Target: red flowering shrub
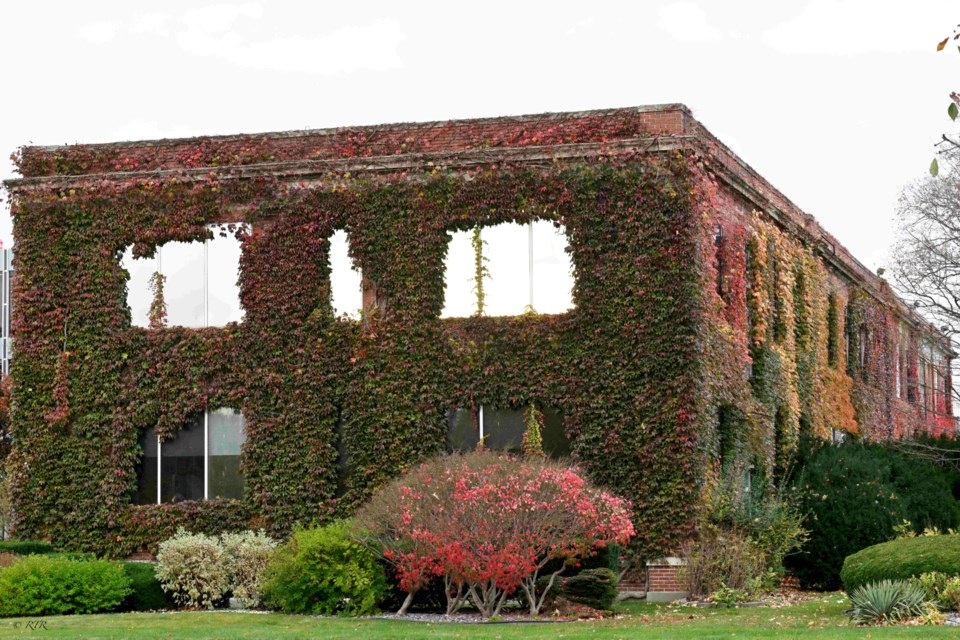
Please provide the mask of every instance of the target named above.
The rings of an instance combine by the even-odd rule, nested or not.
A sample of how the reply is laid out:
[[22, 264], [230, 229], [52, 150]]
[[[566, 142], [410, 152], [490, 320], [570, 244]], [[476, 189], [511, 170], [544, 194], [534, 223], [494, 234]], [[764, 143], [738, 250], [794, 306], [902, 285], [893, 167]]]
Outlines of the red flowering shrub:
[[[628, 502], [590, 485], [577, 469], [540, 458], [519, 458], [488, 452], [475, 452], [465, 455], [444, 456], [433, 459], [388, 484], [358, 513], [357, 520], [369, 542], [395, 565], [401, 588], [409, 594], [400, 613], [404, 613], [414, 594], [436, 576], [443, 576], [447, 589], [448, 614], [457, 611], [469, 598], [485, 617], [498, 614], [507, 596], [522, 588], [533, 614], [537, 613], [555, 578], [567, 567], [610, 543], [626, 544], [634, 533]], [[562, 568], [552, 573], [546, 587], [538, 594], [536, 585], [542, 569], [552, 560], [562, 560]]]

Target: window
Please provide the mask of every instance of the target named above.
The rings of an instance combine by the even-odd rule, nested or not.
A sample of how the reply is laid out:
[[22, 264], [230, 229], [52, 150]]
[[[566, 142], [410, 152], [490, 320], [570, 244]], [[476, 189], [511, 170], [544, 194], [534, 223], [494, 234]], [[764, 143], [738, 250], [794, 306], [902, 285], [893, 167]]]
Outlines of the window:
[[[517, 453], [522, 451], [523, 436], [526, 430], [525, 409], [501, 409], [480, 407], [476, 412], [467, 409], [459, 408], [448, 412], [448, 451], [466, 452], [474, 450], [482, 438], [487, 448]], [[543, 451], [550, 457], [557, 458], [569, 456], [571, 452], [571, 443], [565, 432], [562, 414], [554, 408], [547, 407], [542, 410], [543, 420], [541, 431]]]
[[173, 438], [160, 444], [154, 428], [146, 430], [142, 439], [143, 456], [138, 468], [138, 489], [135, 502], [143, 504], [209, 499], [241, 498], [243, 493], [243, 478], [239, 470], [242, 446], [245, 440], [245, 421], [241, 413], [222, 408], [193, 415]]
[[329, 258], [330, 262], [331, 302], [335, 316], [346, 316], [352, 319], [359, 319], [363, 306], [362, 277], [349, 255], [349, 239], [346, 231], [341, 229], [336, 231], [330, 238]]
[[902, 353], [899, 344], [896, 349], [895, 358], [895, 397], [900, 399], [902, 392], [901, 378], [902, 372]]
[[717, 276], [716, 289], [718, 295], [722, 298], [724, 294], [724, 268], [723, 251], [724, 245], [723, 228], [719, 223], [715, 225], [713, 238], [714, 248], [715, 246]]
[[149, 327], [149, 312], [153, 297], [151, 279], [155, 272], [164, 276], [164, 300], [166, 304], [168, 325], [195, 328], [224, 325], [242, 320], [244, 314], [240, 303], [238, 279], [241, 250], [238, 232], [249, 232], [249, 225], [209, 225], [214, 237], [201, 242], [168, 242], [157, 248], [152, 258], [133, 258], [132, 246], [127, 248], [121, 260], [121, 266], [128, 271], [127, 301], [131, 311], [132, 325], [142, 327]]
[[[484, 314], [494, 316], [519, 315], [530, 309], [540, 313], [562, 313], [572, 308], [573, 271], [564, 227], [545, 220], [539, 220], [527, 224], [507, 223], [482, 228], [480, 232], [482, 261], [485, 272], [481, 280], [484, 297]], [[477, 314], [477, 264], [473, 230], [451, 232], [445, 264], [445, 302], [441, 317], [465, 317]]]
[[895, 382], [897, 399], [906, 399], [908, 382], [907, 378], [908, 366], [908, 353], [907, 346], [909, 338], [909, 333], [905, 325], [900, 324], [898, 328], [897, 335], [895, 370], [896, 381]]
[[858, 356], [859, 358], [858, 362], [860, 367], [861, 379], [866, 380], [867, 378], [867, 369], [869, 362], [869, 342], [870, 336], [869, 331], [866, 326], [861, 326], [859, 330], [858, 342], [859, 352]]
[[828, 365], [835, 368], [838, 364], [839, 332], [839, 323], [836, 294], [831, 293], [828, 297], [827, 322], [828, 326], [827, 346], [828, 358]]

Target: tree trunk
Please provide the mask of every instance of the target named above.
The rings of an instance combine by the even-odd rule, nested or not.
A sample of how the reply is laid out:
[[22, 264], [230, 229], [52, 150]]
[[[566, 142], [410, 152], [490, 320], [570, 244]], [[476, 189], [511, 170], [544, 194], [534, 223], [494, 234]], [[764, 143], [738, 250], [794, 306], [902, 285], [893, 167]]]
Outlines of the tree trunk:
[[399, 616], [403, 616], [407, 614], [408, 610], [412, 603], [415, 593], [415, 591], [408, 593], [401, 607], [398, 611], [396, 615]]

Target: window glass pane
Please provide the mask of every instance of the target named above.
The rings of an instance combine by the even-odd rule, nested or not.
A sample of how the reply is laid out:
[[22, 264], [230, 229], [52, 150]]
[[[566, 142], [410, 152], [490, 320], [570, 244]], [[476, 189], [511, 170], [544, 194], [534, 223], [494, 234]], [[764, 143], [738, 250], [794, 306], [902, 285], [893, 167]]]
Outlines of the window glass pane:
[[521, 453], [523, 436], [526, 429], [524, 417], [524, 411], [509, 409], [488, 409], [484, 407], [484, 433], [486, 446], [491, 449], [507, 451], [513, 453]]
[[166, 277], [164, 291], [168, 314], [168, 322], [169, 326], [198, 327], [206, 327], [205, 314], [205, 300], [204, 283], [205, 275], [204, 242], [172, 242], [164, 244], [160, 250], [161, 271]]
[[533, 223], [533, 269], [534, 273], [533, 298], [534, 309], [539, 313], [561, 313], [573, 308], [572, 292], [574, 281], [572, 263], [570, 257], [566, 250], [568, 244], [564, 226], [557, 227], [551, 221], [539, 220]]
[[141, 444], [143, 455], [136, 468], [138, 487], [134, 499], [135, 504], [155, 504], [157, 500], [157, 454], [158, 448], [156, 431], [151, 428], [146, 430], [141, 439]]
[[459, 231], [448, 234], [450, 238], [444, 266], [444, 307], [441, 313], [441, 317], [467, 317], [476, 314], [475, 275], [475, 254], [472, 243], [473, 231]]
[[543, 452], [552, 458], [559, 458], [568, 457], [571, 453], [571, 443], [565, 432], [563, 416], [561, 412], [553, 408], [547, 407], [543, 409], [543, 426], [541, 432]]
[[127, 303], [131, 311], [132, 326], [149, 327], [149, 311], [152, 299], [149, 283], [151, 277], [157, 270], [157, 258], [133, 258], [132, 245], [125, 250], [121, 260], [121, 267], [125, 269], [129, 275], [127, 286]]
[[449, 452], [468, 452], [475, 449], [479, 441], [478, 425], [475, 424], [472, 412], [467, 409], [460, 408], [447, 411], [448, 428], [447, 433], [447, 448]]
[[161, 464], [161, 502], [189, 500], [200, 500], [204, 498], [204, 434], [203, 413], [194, 415], [173, 438], [162, 443], [160, 452]]
[[245, 420], [243, 415], [231, 409], [222, 408], [209, 412], [208, 420], [209, 442], [209, 498], [242, 498], [244, 482], [239, 470], [240, 465], [242, 446], [245, 440]]
[[484, 247], [484, 253], [490, 260], [486, 263], [490, 276], [489, 280], [485, 281], [486, 315], [492, 316], [517, 315], [523, 314], [529, 303], [529, 247], [527, 226], [514, 223], [507, 223], [483, 228], [482, 237], [487, 243]]
[[349, 239], [345, 230], [338, 230], [331, 236], [329, 255], [331, 271], [331, 302], [335, 316], [345, 315], [353, 319], [358, 319], [363, 305], [362, 290], [362, 277], [360, 271], [356, 269], [349, 255]]
[[[230, 231], [226, 225], [212, 225], [214, 237], [208, 243], [208, 326], [223, 326], [231, 322], [240, 322], [245, 314], [240, 304], [240, 295], [238, 283], [241, 252], [241, 244], [237, 236], [238, 230]], [[242, 225], [243, 230], [249, 229], [249, 225]]]

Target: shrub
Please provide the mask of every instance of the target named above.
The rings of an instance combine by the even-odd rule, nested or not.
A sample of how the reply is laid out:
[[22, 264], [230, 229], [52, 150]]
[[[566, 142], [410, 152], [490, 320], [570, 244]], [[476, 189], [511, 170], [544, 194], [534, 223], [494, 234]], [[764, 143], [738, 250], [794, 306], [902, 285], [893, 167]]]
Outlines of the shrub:
[[87, 560], [96, 560], [97, 558], [96, 554], [92, 552], [71, 552], [55, 551], [50, 553], [42, 554], [50, 558], [58, 558], [72, 560], [78, 560], [82, 561]]
[[568, 578], [563, 581], [560, 595], [572, 602], [601, 610], [610, 610], [617, 595], [617, 575], [611, 570], [606, 568], [586, 569], [574, 576]]
[[938, 572], [952, 576], [960, 574], [960, 535], [938, 535], [899, 539], [869, 547], [851, 555], [845, 560], [841, 573], [841, 577], [844, 587], [848, 592], [862, 585], [887, 579], [907, 579], [920, 576], [925, 573]]
[[705, 528], [697, 540], [686, 544], [682, 549], [682, 554], [687, 561], [687, 566], [683, 569], [691, 596], [704, 597], [723, 588], [727, 588], [746, 591], [757, 588], [757, 578], [764, 576], [766, 564], [763, 555], [746, 535], [739, 532]]
[[371, 534], [365, 541], [370, 548], [377, 549], [394, 564], [403, 589], [410, 595], [400, 613], [404, 612], [413, 595], [435, 576], [444, 576], [448, 598], [447, 611], [452, 614], [469, 598], [486, 618], [498, 614], [507, 596], [520, 588], [533, 615], [538, 612], [546, 593], [539, 588], [541, 572], [551, 563], [556, 566], [545, 586], [549, 590], [565, 567], [611, 543], [625, 543], [633, 534], [629, 504], [588, 484], [576, 469], [538, 457], [523, 459], [487, 452], [475, 452], [465, 455], [441, 456], [425, 463], [387, 485], [358, 514], [357, 522]]
[[74, 613], [93, 613], [111, 611], [118, 607], [130, 591], [130, 580], [119, 565], [103, 560], [79, 561], [35, 555], [26, 557], [7, 568], [0, 570], [0, 616], [52, 615]]
[[932, 603], [941, 611], [960, 611], [960, 576], [951, 576], [938, 572], [929, 572], [913, 578], [913, 582], [925, 592], [927, 600]]
[[174, 600], [179, 606], [192, 609], [213, 608], [216, 602], [222, 598], [229, 586], [229, 576], [222, 546], [216, 538], [202, 534], [192, 534], [181, 528], [175, 536], [161, 543], [157, 555], [156, 575], [165, 591], [171, 594]]
[[898, 580], [884, 580], [879, 582], [862, 585], [849, 594], [852, 605], [850, 615], [854, 622], [862, 624], [874, 624], [899, 621], [908, 618], [916, 617], [925, 613], [925, 594], [922, 589], [908, 581]]
[[4, 541], [0, 541], [0, 552], [12, 553], [18, 555], [25, 555], [46, 554], [56, 552], [55, 548], [50, 543], [38, 541], [24, 540], [8, 540]]
[[351, 538], [349, 525], [343, 521], [323, 527], [295, 531], [291, 539], [277, 549], [266, 570], [262, 585], [263, 600], [269, 607], [289, 613], [337, 615], [363, 615], [375, 613], [377, 604], [387, 591], [386, 578], [377, 558], [367, 549]]
[[721, 606], [731, 607], [737, 604], [748, 601], [751, 597], [751, 594], [745, 590], [730, 587], [724, 584], [718, 589], [709, 594], [709, 600], [716, 605]]
[[122, 562], [121, 566], [130, 580], [132, 592], [123, 602], [119, 609], [123, 611], [151, 611], [176, 608], [176, 604], [170, 595], [164, 591], [156, 575], [156, 568], [154, 564], [146, 562]]
[[726, 470], [717, 482], [707, 484], [704, 491], [704, 505], [699, 538], [681, 547], [681, 555], [688, 561], [685, 571], [691, 596], [704, 597], [720, 592], [741, 592], [750, 597], [776, 588], [784, 572], [783, 562], [786, 556], [797, 550], [806, 539], [807, 533], [803, 526], [803, 517], [790, 499], [791, 495], [759, 481], [747, 492], [741, 474]]
[[12, 553], [6, 552], [0, 552], [0, 568], [3, 568], [11, 566], [18, 560], [20, 559], [20, 556]]
[[243, 606], [254, 607], [260, 605], [261, 595], [261, 585], [264, 572], [274, 554], [277, 545], [276, 541], [269, 537], [262, 530], [258, 532], [247, 531], [239, 533], [222, 534], [220, 538], [227, 566], [230, 589], [234, 597], [240, 600]]
[[943, 474], [929, 464], [896, 451], [872, 444], [848, 443], [840, 445], [826, 444], [813, 453], [795, 480], [801, 512], [808, 514], [804, 524], [811, 534], [800, 553], [789, 558], [787, 564], [805, 587], [834, 588], [838, 586], [840, 570], [847, 555], [894, 537], [894, 527], [906, 519], [920, 532], [927, 527], [951, 528], [957, 524], [957, 507]]

